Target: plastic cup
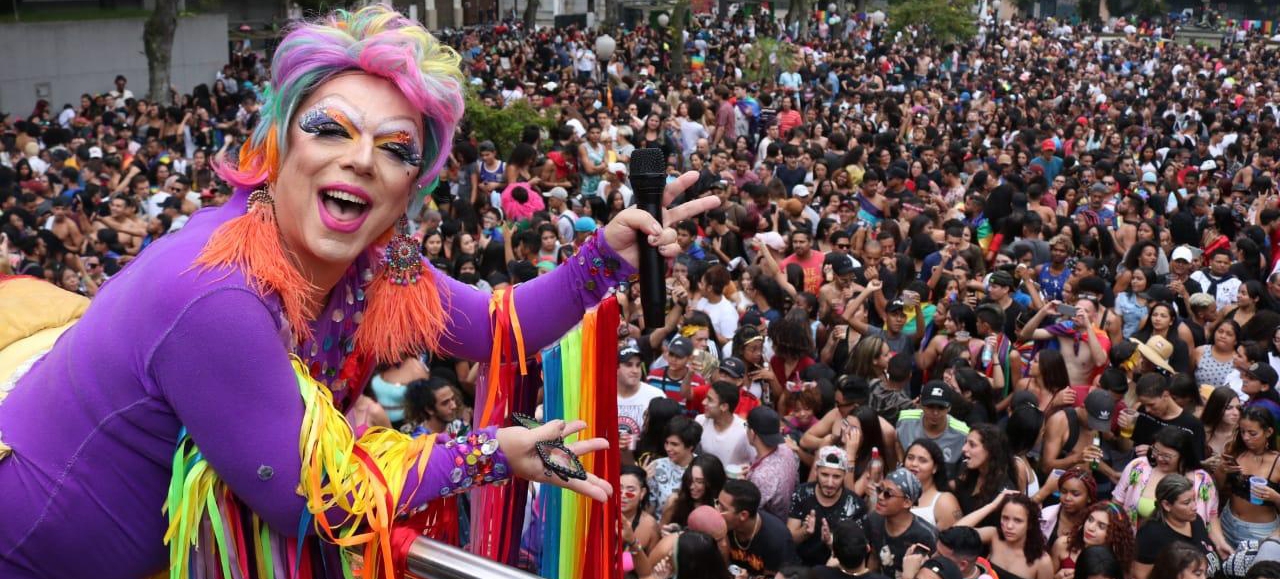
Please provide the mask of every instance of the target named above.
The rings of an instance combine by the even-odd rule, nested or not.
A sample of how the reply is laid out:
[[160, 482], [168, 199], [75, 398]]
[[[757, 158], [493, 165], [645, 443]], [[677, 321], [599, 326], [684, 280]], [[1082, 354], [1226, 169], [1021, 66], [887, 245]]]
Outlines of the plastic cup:
[[1253, 476], [1249, 478], [1249, 482], [1251, 491], [1250, 496], [1250, 502], [1256, 505], [1260, 505], [1264, 504], [1264, 500], [1257, 494], [1259, 490], [1266, 487], [1268, 482], [1265, 478], [1258, 476]]
[[742, 479], [745, 469], [743, 465], [732, 464], [728, 465], [725, 465], [725, 471], [728, 478], [733, 479]]
[[1136, 425], [1137, 417], [1137, 412], [1130, 409], [1125, 409], [1121, 413], [1131, 418], [1127, 426], [1122, 426], [1120, 433], [1122, 437], [1127, 439], [1133, 436]]

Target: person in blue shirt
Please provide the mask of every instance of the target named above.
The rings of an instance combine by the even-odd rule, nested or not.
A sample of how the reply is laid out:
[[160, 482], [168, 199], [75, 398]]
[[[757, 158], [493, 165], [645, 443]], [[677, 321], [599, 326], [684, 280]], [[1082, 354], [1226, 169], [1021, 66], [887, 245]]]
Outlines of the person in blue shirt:
[[1052, 138], [1048, 138], [1043, 141], [1041, 145], [1041, 156], [1036, 158], [1031, 161], [1031, 165], [1037, 165], [1043, 168], [1046, 181], [1050, 182], [1062, 172], [1064, 162], [1062, 158], [1055, 156], [1056, 144]]

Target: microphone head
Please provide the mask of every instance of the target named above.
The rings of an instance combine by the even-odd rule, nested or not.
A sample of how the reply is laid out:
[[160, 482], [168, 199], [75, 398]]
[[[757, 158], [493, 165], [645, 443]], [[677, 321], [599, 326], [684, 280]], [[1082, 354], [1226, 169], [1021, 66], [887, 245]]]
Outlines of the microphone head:
[[640, 148], [633, 151], [630, 158], [629, 169], [629, 175], [665, 175], [666, 171], [666, 156], [661, 148]]

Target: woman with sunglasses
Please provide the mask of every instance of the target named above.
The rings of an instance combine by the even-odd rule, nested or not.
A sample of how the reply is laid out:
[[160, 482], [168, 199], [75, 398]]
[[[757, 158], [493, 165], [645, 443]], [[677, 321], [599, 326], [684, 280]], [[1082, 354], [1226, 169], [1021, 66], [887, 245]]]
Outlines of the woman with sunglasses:
[[1129, 463], [1123, 471], [1113, 493], [1113, 499], [1124, 507], [1135, 526], [1158, 516], [1160, 508], [1158, 489], [1160, 482], [1165, 478], [1175, 476], [1192, 481], [1196, 490], [1193, 498], [1195, 511], [1206, 524], [1208, 533], [1220, 550], [1231, 552], [1220, 525], [1214, 524], [1219, 515], [1219, 503], [1217, 490], [1212, 476], [1200, 466], [1197, 459], [1192, 434], [1175, 426], [1167, 426], [1157, 432], [1145, 456], [1140, 456]]
[[636, 465], [626, 465], [621, 468], [619, 492], [624, 525], [632, 530], [635, 542], [646, 552], [651, 551], [660, 538], [658, 521], [648, 512], [649, 492], [645, 471]]

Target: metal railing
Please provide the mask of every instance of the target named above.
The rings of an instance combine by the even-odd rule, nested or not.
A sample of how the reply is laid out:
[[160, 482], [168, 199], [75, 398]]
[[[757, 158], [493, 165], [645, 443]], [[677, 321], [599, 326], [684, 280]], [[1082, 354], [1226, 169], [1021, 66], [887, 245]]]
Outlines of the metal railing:
[[407, 558], [407, 576], [416, 579], [542, 579], [537, 576], [484, 558], [458, 548], [423, 537], [418, 537], [410, 548]]

